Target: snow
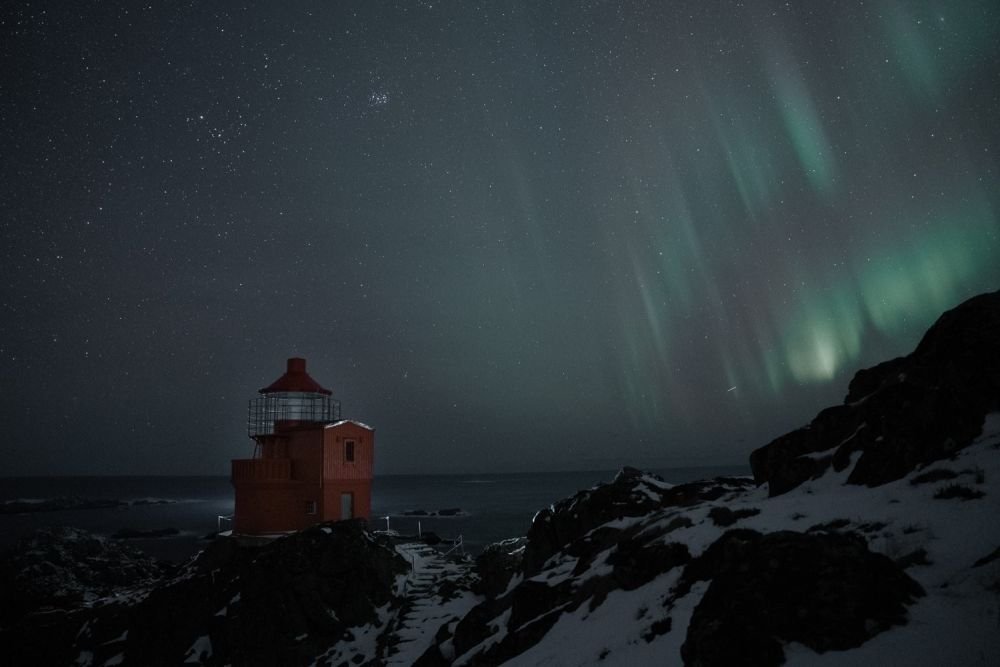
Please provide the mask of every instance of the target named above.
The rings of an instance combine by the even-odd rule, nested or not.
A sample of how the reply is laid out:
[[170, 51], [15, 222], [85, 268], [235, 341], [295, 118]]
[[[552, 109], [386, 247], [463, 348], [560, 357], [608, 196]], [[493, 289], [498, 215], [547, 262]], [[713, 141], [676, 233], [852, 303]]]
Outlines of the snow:
[[128, 632], [127, 630], [117, 637], [106, 642], [102, 645], [109, 645], [117, 643], [127, 641]]
[[675, 487], [677, 485], [666, 482], [651, 475], [646, 474], [641, 478], [644, 483], [661, 489], [667, 491]]
[[82, 637], [86, 637], [89, 636], [90, 630], [91, 620], [87, 620], [81, 627], [77, 633], [75, 638], [78, 640]]
[[512, 666], [557, 665], [589, 665], [602, 663], [612, 665], [639, 665], [672, 664], [663, 659], [667, 656], [676, 656], [679, 665], [679, 648], [685, 637], [675, 631], [679, 620], [685, 624], [708, 585], [706, 581], [696, 584], [678, 606], [669, 611], [675, 625], [669, 632], [652, 637], [648, 642], [642, 636], [652, 624], [667, 615], [663, 603], [677, 579], [678, 572], [674, 570], [658, 577], [647, 585], [633, 591], [612, 591], [602, 604], [592, 611], [586, 603], [571, 613], [563, 614], [539, 644], [505, 664]]
[[378, 640], [384, 631], [390, 616], [388, 604], [377, 610], [378, 621], [373, 624], [367, 624], [350, 628], [346, 639], [336, 643], [313, 661], [312, 665], [328, 665], [353, 664], [369, 664], [376, 659], [378, 647]]
[[186, 658], [183, 664], [199, 664], [203, 661], [201, 656], [212, 657], [212, 644], [209, 636], [204, 635], [197, 638], [188, 650], [186, 654]]
[[653, 491], [645, 484], [640, 484], [636, 487], [640, 492], [644, 494], [647, 498], [655, 503], [657, 503], [661, 500], [661, 496]]
[[438, 629], [443, 625], [457, 621], [482, 599], [467, 590], [459, 590], [455, 596], [446, 600], [438, 593], [440, 585], [446, 581], [457, 582], [468, 577], [471, 563], [447, 559], [437, 550], [421, 544], [402, 544], [395, 547], [413, 566], [403, 586], [406, 596], [403, 606], [392, 623], [392, 633], [397, 643], [387, 659], [387, 665], [410, 665], [420, 657], [430, 646]]
[[833, 453], [836, 449], [836, 447], [835, 447], [817, 452], [802, 454], [797, 457], [798, 458], [816, 460], [824, 459], [833, 455]]
[[333, 428], [345, 424], [352, 424], [370, 431], [374, 431], [374, 428], [366, 424], [359, 421], [353, 420], [347, 419], [349, 420], [341, 420], [327, 425], [325, 428]]

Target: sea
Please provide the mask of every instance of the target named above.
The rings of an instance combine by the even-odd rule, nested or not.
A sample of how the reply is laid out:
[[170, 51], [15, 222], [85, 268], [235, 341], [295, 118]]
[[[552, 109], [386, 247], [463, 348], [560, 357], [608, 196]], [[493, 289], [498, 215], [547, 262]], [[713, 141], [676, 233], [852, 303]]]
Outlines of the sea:
[[[0, 503], [16, 500], [29, 501], [71, 497], [98, 500], [119, 500], [129, 504], [113, 508], [63, 510], [0, 515], [0, 552], [12, 546], [21, 538], [43, 527], [71, 526], [109, 537], [124, 528], [145, 531], [173, 528], [179, 532], [167, 537], [126, 539], [127, 544], [161, 560], [184, 561], [204, 548], [213, 534], [230, 526], [226, 518], [233, 514], [233, 490], [228, 477], [117, 476], [113, 477], [34, 477], [0, 478]], [[389, 529], [404, 535], [433, 533], [445, 540], [461, 541], [463, 550], [475, 556], [487, 545], [503, 539], [525, 535], [536, 512], [576, 492], [613, 479], [617, 471], [575, 471], [514, 474], [392, 475], [376, 476], [373, 485], [371, 530]], [[654, 469], [666, 482], [679, 483], [715, 477], [749, 475], [750, 470], [743, 466]], [[432, 516], [442, 510], [460, 510], [455, 516]], [[425, 512], [427, 516], [413, 516], [413, 512]]]

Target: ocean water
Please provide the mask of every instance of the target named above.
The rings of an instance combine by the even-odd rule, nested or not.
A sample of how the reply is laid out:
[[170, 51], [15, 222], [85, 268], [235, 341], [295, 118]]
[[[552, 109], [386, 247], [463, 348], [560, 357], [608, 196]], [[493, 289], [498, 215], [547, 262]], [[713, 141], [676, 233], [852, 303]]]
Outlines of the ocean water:
[[[140, 505], [111, 509], [87, 509], [0, 515], [0, 550], [9, 547], [21, 537], [41, 527], [72, 526], [108, 536], [123, 528], [146, 530], [176, 528], [180, 534], [164, 538], [127, 540], [131, 545], [161, 559], [184, 560], [206, 545], [204, 537], [218, 529], [218, 517], [233, 513], [233, 492], [228, 477], [38, 477], [32, 478], [0, 478], [0, 501], [68, 497], [130, 501], [164, 499], [170, 503]], [[488, 543], [525, 534], [536, 511], [578, 491], [612, 479], [616, 471], [590, 471], [513, 474], [453, 475], [402, 475], [376, 476], [373, 487], [372, 529], [390, 528], [404, 534], [431, 531], [446, 539], [462, 537], [466, 551], [475, 555]], [[677, 468], [653, 471], [669, 482], [679, 483], [723, 475], [749, 475], [748, 467], [729, 467]], [[430, 512], [454, 508], [462, 509], [462, 515], [451, 517], [406, 517], [403, 512], [419, 510]]]

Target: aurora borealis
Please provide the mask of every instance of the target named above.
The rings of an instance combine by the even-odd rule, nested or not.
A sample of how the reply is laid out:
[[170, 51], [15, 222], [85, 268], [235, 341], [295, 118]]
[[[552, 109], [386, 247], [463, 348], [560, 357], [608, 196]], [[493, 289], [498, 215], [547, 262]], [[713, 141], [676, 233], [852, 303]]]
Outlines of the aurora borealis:
[[872, 2], [348, 2], [281, 5], [6, 4], [0, 9], [4, 71], [0, 78], [0, 395], [8, 474], [224, 474], [230, 458], [246, 456], [245, 401], [282, 372], [286, 356], [306, 356], [311, 373], [343, 401], [344, 414], [375, 425], [381, 472], [513, 471], [743, 463], [748, 452], [840, 401], [855, 370], [910, 351], [938, 314], [975, 294], [1000, 287], [1000, 6], [989, 0]]

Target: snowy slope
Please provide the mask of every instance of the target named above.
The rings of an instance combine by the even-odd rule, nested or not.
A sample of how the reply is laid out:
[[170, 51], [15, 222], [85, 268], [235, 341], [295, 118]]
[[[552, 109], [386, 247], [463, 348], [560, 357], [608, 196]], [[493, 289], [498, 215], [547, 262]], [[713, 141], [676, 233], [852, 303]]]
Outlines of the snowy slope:
[[[641, 535], [655, 534], [659, 543], [683, 543], [694, 559], [731, 527], [745, 528], [765, 533], [788, 530], [799, 532], [850, 531], [863, 536], [870, 550], [906, 564], [906, 571], [926, 592], [907, 608], [906, 624], [890, 627], [851, 650], [820, 653], [795, 642], [784, 642], [784, 655], [788, 665], [1000, 665], [1000, 515], [1000, 412], [988, 416], [981, 437], [949, 460], [939, 461], [894, 482], [873, 488], [844, 484], [852, 468], [829, 473], [786, 494], [769, 499], [767, 487], [737, 489], [714, 500], [656, 510], [642, 516], [617, 518], [595, 527], [590, 534], [626, 529]], [[702, 580], [683, 592], [678, 585], [684, 568], [674, 567], [633, 590], [614, 589], [593, 594], [582, 603], [558, 601], [557, 619], [535, 644], [501, 662], [511, 665], [617, 665], [682, 664], [681, 651], [692, 614], [710, 584]], [[552, 556], [528, 582], [512, 581], [512, 591], [534, 583], [542, 593], [557, 587], [580, 593], [609, 576], [616, 545], [609, 545], [588, 563], [567, 549]], [[517, 627], [508, 608], [496, 616], [487, 629], [493, 632], [455, 659], [453, 664], [491, 664], [500, 654], [496, 647], [513, 633], [528, 634], [533, 623], [547, 623], [548, 612]], [[729, 526], [719, 526], [709, 515], [716, 507], [750, 515]], [[643, 480], [646, 490], [664, 484], [649, 476]], [[946, 497], [955, 487], [963, 497]]]

